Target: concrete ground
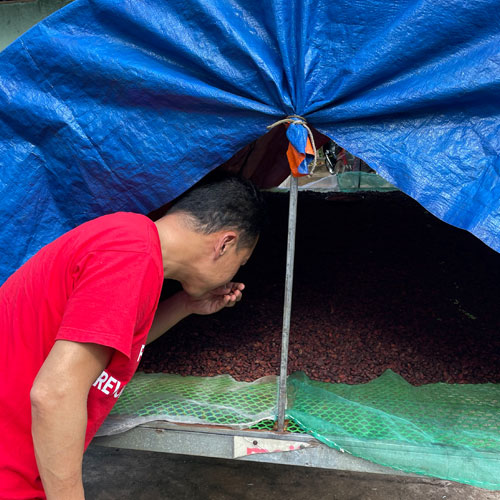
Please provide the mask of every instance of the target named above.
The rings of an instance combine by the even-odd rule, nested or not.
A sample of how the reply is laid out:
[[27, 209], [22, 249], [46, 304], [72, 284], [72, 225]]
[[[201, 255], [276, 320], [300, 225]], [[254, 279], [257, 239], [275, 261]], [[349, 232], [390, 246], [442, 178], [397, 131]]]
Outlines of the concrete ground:
[[343, 472], [301, 467], [177, 455], [108, 448], [92, 445], [84, 456], [84, 482], [87, 500], [94, 500], [262, 500], [421, 500], [500, 500], [500, 492], [493, 492], [452, 482], [425, 478], [402, 477], [373, 474]]

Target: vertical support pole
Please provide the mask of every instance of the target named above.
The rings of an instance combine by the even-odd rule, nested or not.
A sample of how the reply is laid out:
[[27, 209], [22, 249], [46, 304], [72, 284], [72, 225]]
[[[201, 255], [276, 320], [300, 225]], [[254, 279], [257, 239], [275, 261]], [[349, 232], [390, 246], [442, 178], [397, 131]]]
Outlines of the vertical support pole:
[[289, 206], [288, 233], [286, 272], [284, 308], [281, 350], [281, 361], [279, 382], [278, 405], [278, 432], [284, 432], [285, 411], [287, 404], [287, 376], [288, 354], [292, 297], [295, 245], [296, 221], [298, 194], [298, 178], [291, 175]]

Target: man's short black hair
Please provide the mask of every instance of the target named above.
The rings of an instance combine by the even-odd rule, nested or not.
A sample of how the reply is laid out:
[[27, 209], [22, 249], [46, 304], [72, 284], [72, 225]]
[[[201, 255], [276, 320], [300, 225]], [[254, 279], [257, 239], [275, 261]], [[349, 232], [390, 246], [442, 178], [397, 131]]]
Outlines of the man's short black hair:
[[235, 176], [226, 176], [226, 177], [199, 185], [182, 195], [169, 210], [169, 213], [177, 213], [181, 212], [189, 215], [192, 220], [194, 229], [204, 234], [209, 234], [226, 229], [236, 230], [240, 236], [238, 247], [248, 248], [254, 244], [262, 229], [266, 218], [266, 207], [261, 193], [249, 180]]

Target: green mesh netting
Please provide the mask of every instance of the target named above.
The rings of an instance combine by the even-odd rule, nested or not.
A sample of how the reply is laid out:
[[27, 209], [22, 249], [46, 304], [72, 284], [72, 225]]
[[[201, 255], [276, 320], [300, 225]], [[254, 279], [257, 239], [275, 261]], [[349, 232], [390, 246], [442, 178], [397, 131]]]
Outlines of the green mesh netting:
[[[377, 463], [402, 470], [461, 482], [494, 490], [500, 490], [500, 384], [463, 385], [443, 383], [414, 387], [389, 369], [380, 377], [366, 384], [355, 385], [322, 383], [310, 380], [301, 372], [290, 375], [288, 383], [288, 432], [308, 432], [327, 445]], [[187, 423], [200, 423], [267, 430], [273, 429], [277, 394], [277, 377], [266, 377], [251, 383], [237, 382], [227, 375], [210, 378], [138, 373], [124, 391], [108, 420], [116, 422], [117, 426], [106, 433], [120, 432], [140, 423], [153, 420], [164, 420]]]
[[276, 376], [261, 378], [252, 383], [238, 382], [228, 375], [222, 375], [210, 378], [189, 376], [187, 377], [162, 373], [154, 374], [137, 373], [129, 383], [111, 412], [111, 416], [130, 417], [126, 420], [117, 420], [119, 427], [112, 432], [107, 428], [108, 433], [121, 432], [124, 426], [131, 427], [143, 422], [158, 420], [187, 423], [200, 423], [229, 426], [235, 428], [247, 428], [263, 420], [272, 419], [275, 413], [276, 399]]
[[465, 385], [440, 383], [414, 387], [389, 369], [380, 377], [364, 385], [330, 384], [312, 381], [302, 373], [296, 373], [289, 377], [289, 408], [287, 415], [319, 440], [333, 447], [380, 464], [406, 471], [423, 474], [466, 483], [490, 489], [500, 489], [500, 384]]

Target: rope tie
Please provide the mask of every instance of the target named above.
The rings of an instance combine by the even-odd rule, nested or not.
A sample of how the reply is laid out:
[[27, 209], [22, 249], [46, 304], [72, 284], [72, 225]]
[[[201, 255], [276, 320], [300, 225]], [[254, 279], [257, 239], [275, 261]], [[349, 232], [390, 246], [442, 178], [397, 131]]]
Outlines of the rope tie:
[[311, 170], [309, 176], [312, 176], [316, 168], [317, 162], [317, 151], [313, 135], [311, 130], [307, 124], [306, 119], [299, 115], [289, 115], [289, 116], [274, 123], [266, 127], [269, 130], [279, 125], [288, 123], [302, 125], [307, 131], [312, 146], [314, 157]]

